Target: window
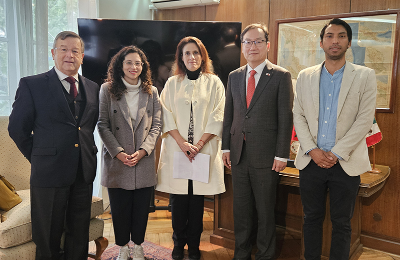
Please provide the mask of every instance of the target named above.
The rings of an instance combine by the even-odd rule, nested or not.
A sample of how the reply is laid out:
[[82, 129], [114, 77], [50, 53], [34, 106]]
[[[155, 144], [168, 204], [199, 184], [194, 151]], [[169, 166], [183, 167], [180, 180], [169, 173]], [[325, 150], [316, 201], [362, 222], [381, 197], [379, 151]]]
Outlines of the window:
[[13, 12], [8, 11], [13, 10], [13, 6], [14, 2], [11, 0], [0, 0], [0, 115], [8, 115], [11, 111], [11, 106], [14, 99], [17, 81], [16, 58], [13, 54], [17, 53], [16, 52], [16, 41], [14, 27], [14, 16]]
[[54, 39], [59, 32], [66, 30], [77, 32], [77, 24], [79, 0], [0, 0], [0, 116], [6, 116], [10, 114], [19, 80], [22, 77], [36, 74], [44, 72], [53, 67], [54, 63], [51, 55], [51, 51]]
[[9, 114], [10, 110], [9, 107], [10, 107], [9, 103], [10, 103], [8, 98], [9, 94], [8, 73], [8, 40], [7, 33], [6, 10], [6, 5], [5, 0], [0, 0], [0, 115], [4, 115]]
[[[53, 46], [54, 39], [59, 32], [67, 30], [72, 31], [78, 33], [77, 20], [79, 11], [78, 10], [78, 0], [48, 0], [48, 52], [49, 69], [51, 69], [54, 65], [51, 54], [51, 50]], [[34, 0], [37, 1], [42, 1], [40, 0]]]

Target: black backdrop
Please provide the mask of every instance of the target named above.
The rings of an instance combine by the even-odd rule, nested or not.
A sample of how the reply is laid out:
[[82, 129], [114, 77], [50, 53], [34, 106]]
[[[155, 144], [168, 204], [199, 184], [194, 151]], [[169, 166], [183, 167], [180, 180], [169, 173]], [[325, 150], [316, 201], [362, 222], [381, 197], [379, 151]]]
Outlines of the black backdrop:
[[240, 42], [241, 22], [197, 22], [130, 20], [92, 19], [88, 19], [78, 18], [78, 25], [79, 34], [82, 38], [85, 44], [85, 54], [82, 67], [82, 74], [86, 77], [96, 82], [101, 85], [106, 77], [107, 67], [110, 59], [114, 55], [122, 48], [129, 45], [135, 45], [143, 49], [148, 57], [153, 74], [154, 85], [161, 91], [166, 80], [170, 74], [171, 69], [174, 59], [176, 47], [180, 40], [187, 36], [194, 36], [200, 39], [206, 47], [213, 62], [215, 72], [221, 79], [226, 87], [228, 73], [240, 66]]

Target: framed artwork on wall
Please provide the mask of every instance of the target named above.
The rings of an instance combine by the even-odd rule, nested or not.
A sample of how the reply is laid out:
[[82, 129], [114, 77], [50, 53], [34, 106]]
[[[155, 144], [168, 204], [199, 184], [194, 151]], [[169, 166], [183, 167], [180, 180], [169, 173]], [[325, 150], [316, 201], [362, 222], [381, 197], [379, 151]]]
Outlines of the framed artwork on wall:
[[275, 49], [276, 64], [285, 68], [291, 72], [294, 88], [297, 76], [300, 71], [308, 67], [322, 63], [325, 58], [324, 52], [320, 47], [320, 34], [321, 30], [327, 22], [333, 18], [340, 18], [346, 21], [351, 27], [353, 33], [351, 47], [346, 53], [346, 60], [356, 64], [366, 66], [375, 70], [378, 88], [376, 110], [378, 112], [394, 112], [395, 93], [397, 86], [397, 68], [399, 57], [399, 44], [400, 10], [388, 10], [384, 11], [380, 11], [331, 15], [277, 20], [276, 25], [277, 30], [276, 41], [274, 45]]

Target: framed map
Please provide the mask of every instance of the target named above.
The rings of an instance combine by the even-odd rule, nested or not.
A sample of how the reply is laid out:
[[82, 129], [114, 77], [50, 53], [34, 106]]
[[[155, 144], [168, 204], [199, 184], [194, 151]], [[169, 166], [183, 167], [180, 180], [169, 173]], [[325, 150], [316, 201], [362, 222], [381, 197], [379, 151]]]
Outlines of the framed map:
[[320, 34], [321, 30], [327, 22], [333, 18], [340, 18], [344, 20], [351, 26], [353, 34], [351, 46], [346, 53], [346, 60], [356, 64], [366, 66], [375, 70], [378, 88], [377, 95], [377, 112], [393, 112], [395, 94], [397, 77], [397, 64], [399, 57], [399, 44], [400, 10], [390, 10], [386, 11], [380, 11], [323, 16], [302, 18], [276, 20], [277, 31], [276, 40], [274, 45], [275, 49], [276, 64], [285, 68], [291, 72], [294, 88], [297, 76], [300, 71], [308, 67], [322, 63], [325, 58], [324, 52], [320, 47]]

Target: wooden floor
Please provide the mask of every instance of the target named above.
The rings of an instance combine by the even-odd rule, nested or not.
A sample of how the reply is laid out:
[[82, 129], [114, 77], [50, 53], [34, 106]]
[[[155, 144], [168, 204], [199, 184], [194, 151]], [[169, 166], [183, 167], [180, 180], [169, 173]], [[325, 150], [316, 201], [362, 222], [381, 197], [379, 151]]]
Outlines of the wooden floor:
[[[158, 210], [155, 212], [149, 214], [149, 220], [146, 233], [145, 240], [158, 244], [164, 247], [172, 249], [173, 247], [171, 220], [171, 213], [166, 210]], [[202, 255], [201, 260], [231, 260], [233, 257], [233, 250], [228, 249], [209, 243], [211, 233], [212, 235], [213, 225], [213, 219], [214, 215], [212, 211], [205, 210], [203, 219], [204, 229], [201, 239], [200, 248]], [[400, 260], [400, 256], [392, 255], [379, 251], [364, 248], [364, 251], [359, 260]], [[104, 235], [109, 241], [109, 246], [115, 245], [115, 240], [111, 218], [110, 214], [106, 213], [101, 216], [105, 221]], [[281, 260], [293, 260], [300, 259], [296, 256], [293, 256], [293, 252], [283, 249], [279, 253]], [[156, 197], [156, 206], [165, 206], [168, 204], [168, 200], [160, 197]], [[286, 237], [294, 235], [286, 231], [278, 231], [278, 236], [284, 236]], [[295, 237], [292, 241], [293, 246], [297, 247], [300, 240]], [[94, 247], [94, 243], [92, 241], [89, 248], [93, 251]], [[289, 244], [281, 248], [290, 248], [290, 244]]]

